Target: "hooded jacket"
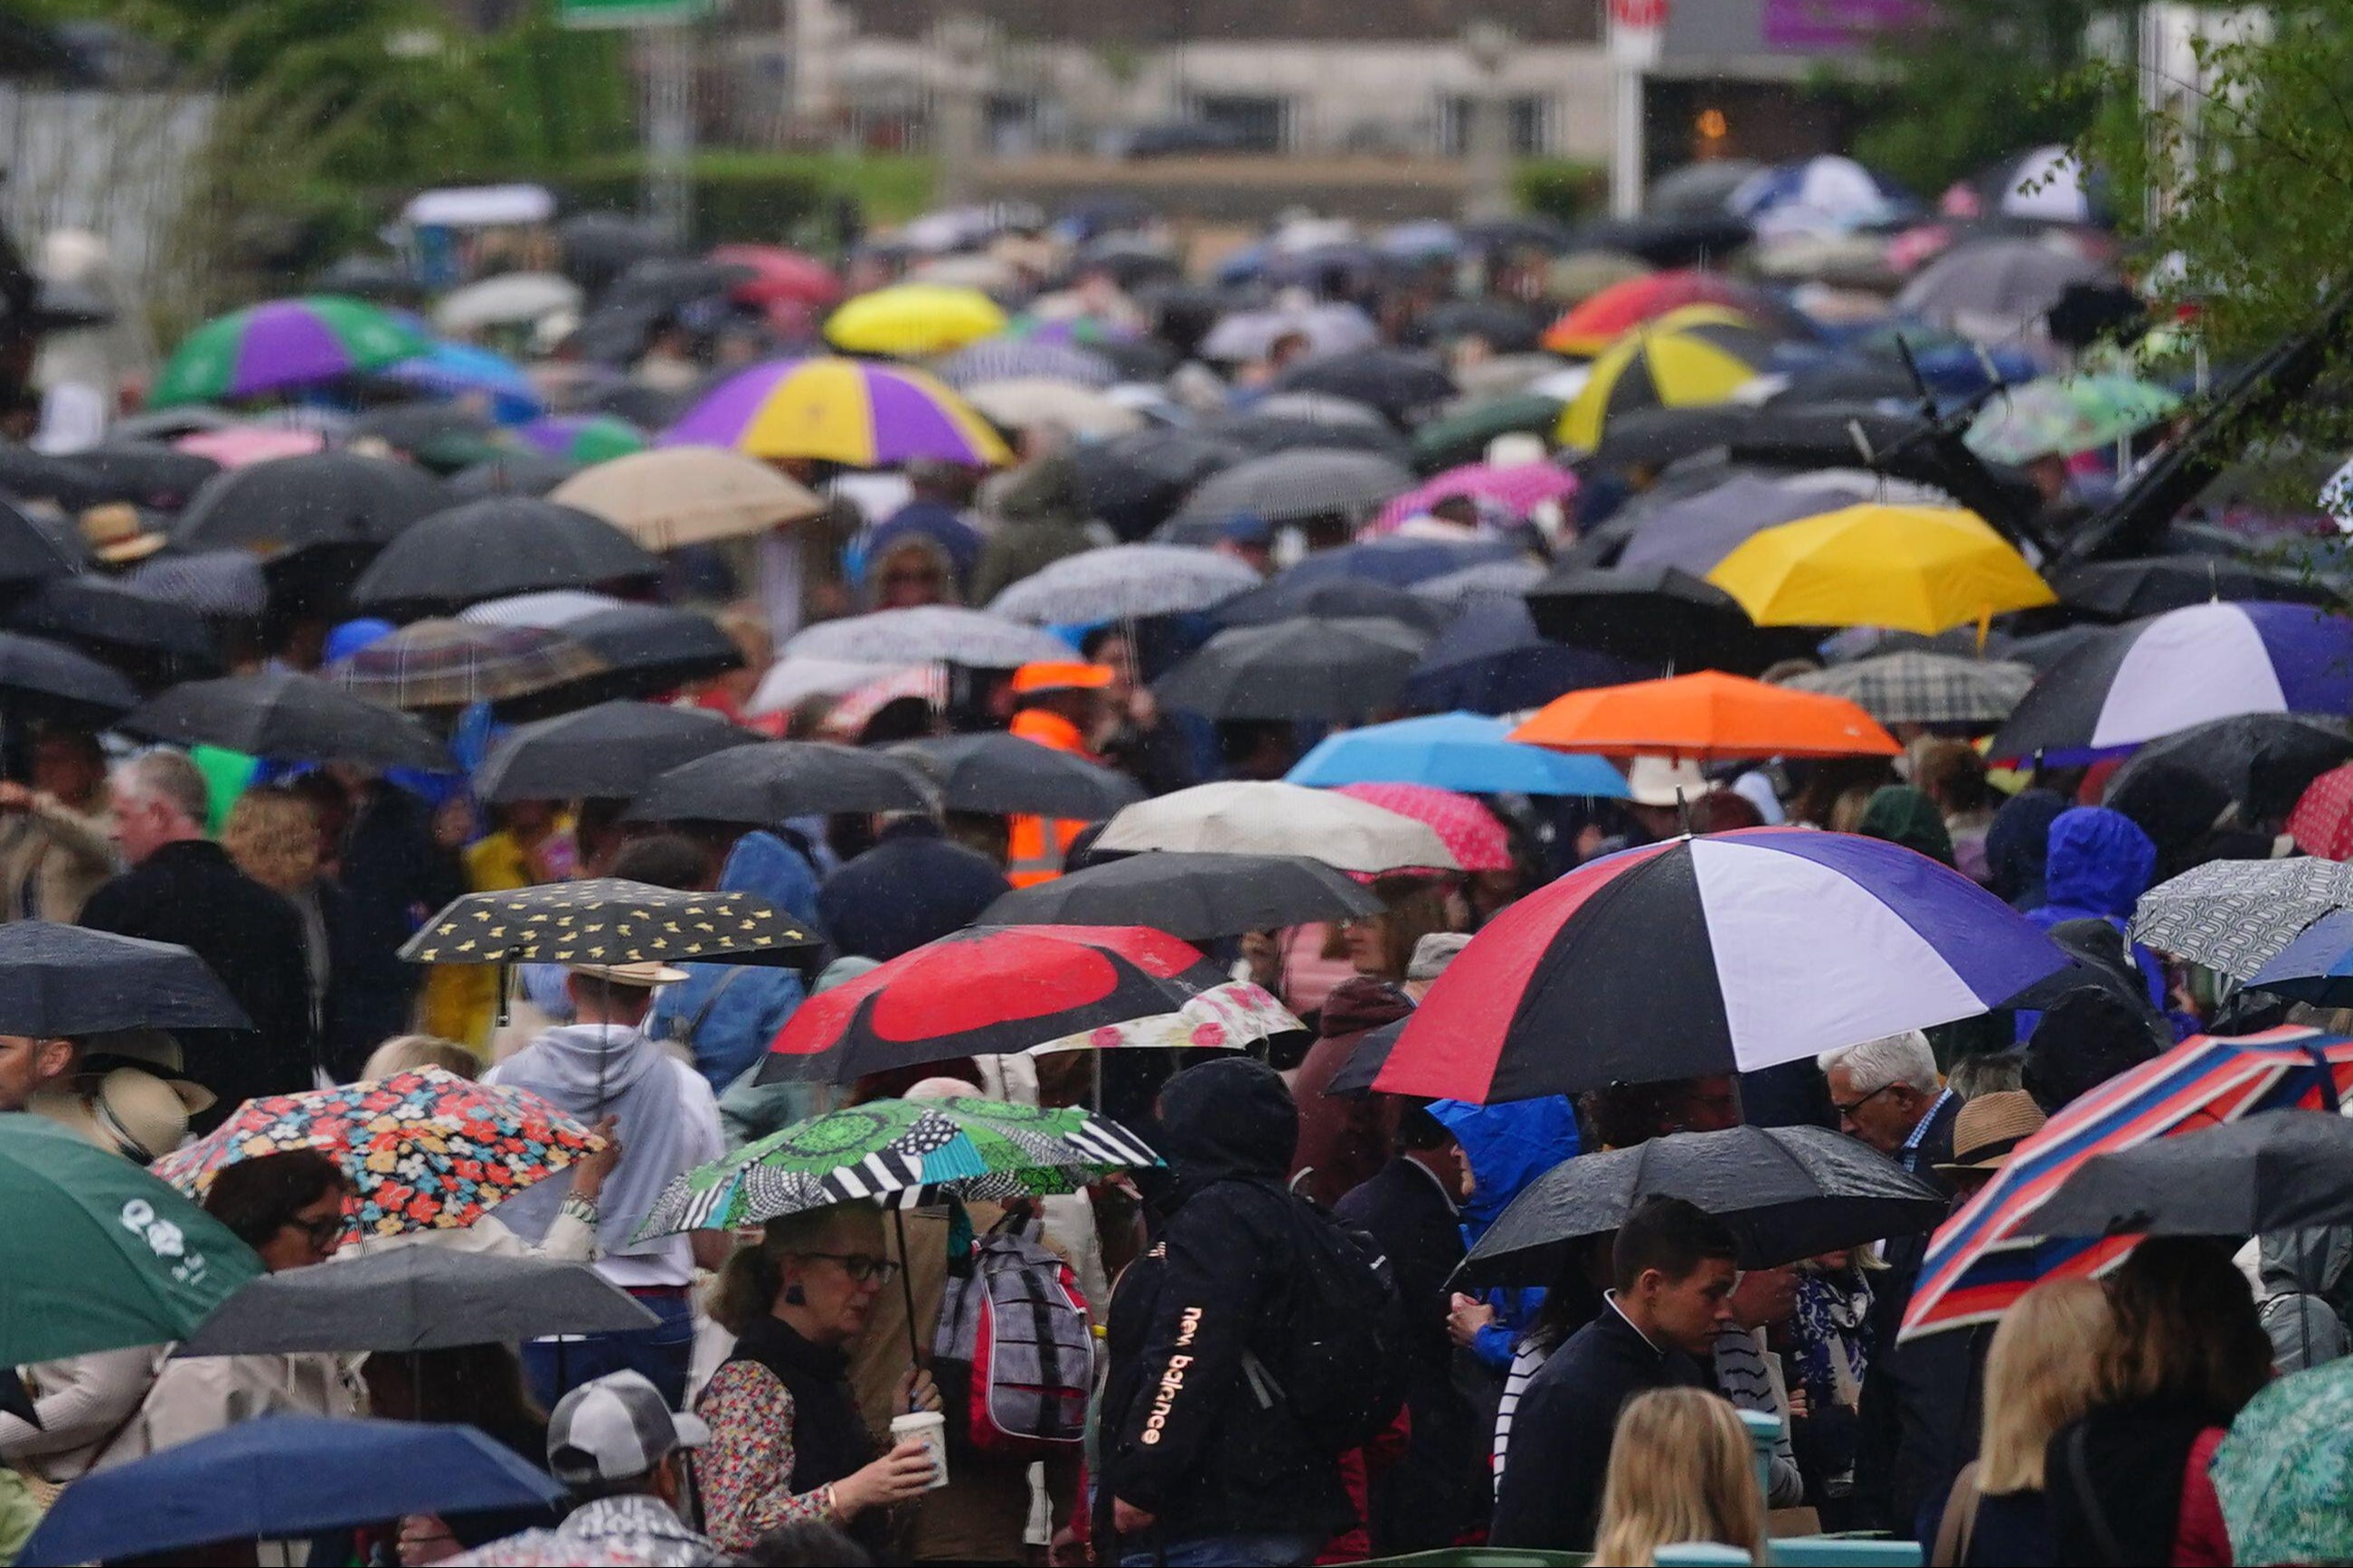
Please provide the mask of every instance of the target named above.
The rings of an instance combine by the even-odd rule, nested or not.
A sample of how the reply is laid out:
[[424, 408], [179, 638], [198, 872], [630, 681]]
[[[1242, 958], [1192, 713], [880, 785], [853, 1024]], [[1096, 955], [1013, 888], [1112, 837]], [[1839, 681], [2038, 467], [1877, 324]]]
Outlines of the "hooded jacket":
[[1262, 1407], [1246, 1383], [1243, 1356], [1251, 1352], [1281, 1380], [1287, 1353], [1298, 1253], [1298, 1203], [1281, 1187], [1298, 1129], [1295, 1107], [1277, 1073], [1254, 1060], [1236, 1057], [1189, 1068], [1163, 1091], [1156, 1144], [1170, 1166], [1170, 1213], [1154, 1246], [1120, 1278], [1109, 1311], [1109, 1370], [1101, 1410], [1102, 1452], [1098, 1512], [1106, 1536], [1112, 1500], [1120, 1499], [1155, 1515], [1161, 1546], [1238, 1532], [1281, 1531], [1326, 1535], [1355, 1521], [1334, 1455], [1321, 1450], [1282, 1403]]
[[985, 543], [971, 585], [970, 602], [986, 605], [1006, 588], [1060, 559], [1114, 542], [1108, 531], [1091, 521], [1081, 499], [1078, 468], [1068, 455], [1047, 457], [1008, 478], [997, 504], [998, 526]]
[[1954, 846], [1943, 815], [1925, 792], [1905, 786], [1889, 784], [1872, 794], [1857, 828], [1861, 835], [1899, 844], [1949, 867], [1957, 866]]
[[[687, 964], [688, 981], [663, 988], [649, 1017], [648, 1032], [658, 1038], [680, 1040], [692, 1052], [696, 1068], [716, 1093], [723, 1093], [759, 1058], [806, 994], [800, 974], [792, 969], [730, 964]], [[757, 831], [744, 835], [731, 850], [716, 884], [720, 890], [756, 893], [805, 925], [816, 927], [817, 879], [807, 859], [788, 843], [770, 832]]]
[[2064, 800], [2053, 791], [2030, 787], [1999, 808], [1987, 831], [1985, 845], [1990, 889], [2020, 910], [2032, 909], [2044, 902], [2044, 882], [2049, 831], [2052, 822], [2067, 808]]
[[1324, 1090], [1368, 1032], [1410, 1015], [1414, 1005], [1402, 990], [1384, 981], [1360, 975], [1343, 982], [1331, 992], [1321, 1013], [1322, 1036], [1303, 1058], [1293, 1082], [1300, 1131], [1290, 1165], [1299, 1190], [1328, 1206], [1381, 1171], [1387, 1152], [1379, 1097], [1335, 1098]]
[[[1556, 1096], [1482, 1106], [1453, 1100], [1432, 1101], [1429, 1112], [1455, 1135], [1472, 1172], [1473, 1189], [1461, 1208], [1465, 1248], [1475, 1247], [1507, 1206], [1540, 1174], [1579, 1152], [1579, 1135], [1574, 1111], [1567, 1097]], [[1509, 1372], [1517, 1341], [1535, 1323], [1546, 1294], [1542, 1288], [1496, 1287], [1483, 1297], [1497, 1311], [1496, 1321], [1480, 1331], [1471, 1348], [1482, 1363], [1499, 1376]]]
[[[2070, 920], [2100, 919], [2123, 931], [2131, 918], [2138, 898], [2149, 886], [2158, 857], [2153, 840], [2129, 817], [2105, 807], [2078, 807], [2061, 812], [2051, 821], [2044, 870], [2044, 902], [2025, 911], [2027, 920], [2043, 931]], [[2152, 1004], [2162, 1011], [2168, 994], [2164, 973], [2152, 952], [2136, 942], [2131, 949], [2133, 962], [2146, 982]], [[2031, 1032], [2031, 1015], [2021, 1014], [2021, 1039]]]

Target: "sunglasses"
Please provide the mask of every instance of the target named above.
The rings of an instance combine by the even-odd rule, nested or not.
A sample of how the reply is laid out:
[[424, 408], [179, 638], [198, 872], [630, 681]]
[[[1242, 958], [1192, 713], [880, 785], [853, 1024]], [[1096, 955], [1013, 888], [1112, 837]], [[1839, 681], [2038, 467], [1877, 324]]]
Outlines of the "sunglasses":
[[887, 1283], [896, 1277], [901, 1266], [896, 1260], [871, 1255], [810, 1252], [801, 1255], [807, 1258], [829, 1259], [839, 1263], [853, 1283], [863, 1285], [871, 1282]]

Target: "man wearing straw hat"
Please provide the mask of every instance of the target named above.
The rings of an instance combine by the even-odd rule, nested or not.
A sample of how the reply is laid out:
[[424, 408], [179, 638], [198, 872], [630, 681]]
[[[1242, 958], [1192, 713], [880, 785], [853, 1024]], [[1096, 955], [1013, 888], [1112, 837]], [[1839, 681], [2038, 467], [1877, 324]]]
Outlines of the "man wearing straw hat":
[[[635, 1297], [661, 1320], [651, 1328], [528, 1342], [522, 1352], [535, 1398], [549, 1408], [572, 1388], [616, 1371], [637, 1371], [650, 1380], [671, 1407], [682, 1405], [693, 1337], [690, 1288], [698, 1260], [715, 1267], [728, 1249], [724, 1233], [701, 1233], [634, 1243], [630, 1240], [665, 1186], [678, 1175], [718, 1158], [725, 1147], [714, 1098], [702, 1076], [646, 1036], [642, 1026], [657, 986], [687, 979], [684, 973], [652, 962], [570, 965], [566, 984], [577, 1021], [548, 1029], [484, 1075], [485, 1081], [529, 1089], [586, 1122], [614, 1115], [626, 1155], [606, 1183], [594, 1215], [604, 1257], [595, 1266], [608, 1281]], [[502, 1204], [500, 1219], [527, 1241], [536, 1244], [569, 1197], [567, 1182], [551, 1180]]]

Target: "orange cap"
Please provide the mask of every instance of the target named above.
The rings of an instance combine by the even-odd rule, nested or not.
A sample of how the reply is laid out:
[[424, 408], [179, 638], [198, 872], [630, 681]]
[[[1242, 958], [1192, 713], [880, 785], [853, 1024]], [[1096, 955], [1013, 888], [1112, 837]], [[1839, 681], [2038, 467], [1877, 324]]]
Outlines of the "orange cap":
[[1036, 661], [1019, 667], [1013, 678], [1011, 690], [1017, 697], [1065, 689], [1099, 689], [1108, 687], [1116, 678], [1116, 672], [1109, 666], [1075, 660], [1071, 661]]

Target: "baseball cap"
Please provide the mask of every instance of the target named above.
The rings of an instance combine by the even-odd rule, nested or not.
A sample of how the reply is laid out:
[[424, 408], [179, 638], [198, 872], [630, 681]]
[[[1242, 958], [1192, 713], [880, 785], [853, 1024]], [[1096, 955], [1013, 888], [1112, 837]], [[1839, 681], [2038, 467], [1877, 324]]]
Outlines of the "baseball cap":
[[657, 1388], [640, 1373], [626, 1371], [607, 1374], [571, 1390], [557, 1405], [548, 1423], [547, 1449], [550, 1471], [558, 1480], [574, 1487], [628, 1480], [649, 1474], [671, 1452], [703, 1446], [712, 1436], [706, 1424], [693, 1414], [670, 1411]]

